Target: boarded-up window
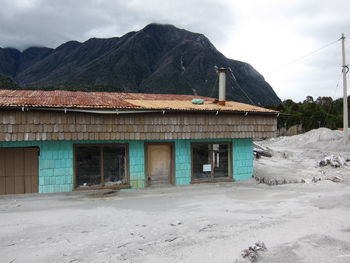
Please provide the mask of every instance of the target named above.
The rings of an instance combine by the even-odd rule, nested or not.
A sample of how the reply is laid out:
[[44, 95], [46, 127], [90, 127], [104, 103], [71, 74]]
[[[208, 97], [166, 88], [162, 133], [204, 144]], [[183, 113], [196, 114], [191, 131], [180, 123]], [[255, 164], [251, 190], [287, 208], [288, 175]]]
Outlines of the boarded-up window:
[[2, 148], [0, 151], [0, 194], [15, 194], [34, 193], [38, 192], [38, 148]]
[[213, 180], [217, 178], [226, 178], [230, 177], [230, 143], [194, 143], [192, 146], [192, 178], [195, 180], [202, 180], [200, 179], [209, 180]]
[[126, 145], [120, 144], [116, 145], [84, 145], [75, 147], [76, 173], [76, 187], [84, 187], [115, 186], [125, 184], [127, 183], [126, 168]]

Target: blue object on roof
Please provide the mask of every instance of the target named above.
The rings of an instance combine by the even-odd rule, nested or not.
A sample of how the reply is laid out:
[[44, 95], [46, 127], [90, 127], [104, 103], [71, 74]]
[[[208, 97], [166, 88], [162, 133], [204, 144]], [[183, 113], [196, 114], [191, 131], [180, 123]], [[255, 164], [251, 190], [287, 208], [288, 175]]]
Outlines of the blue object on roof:
[[204, 99], [192, 99], [192, 103], [195, 104], [204, 104]]

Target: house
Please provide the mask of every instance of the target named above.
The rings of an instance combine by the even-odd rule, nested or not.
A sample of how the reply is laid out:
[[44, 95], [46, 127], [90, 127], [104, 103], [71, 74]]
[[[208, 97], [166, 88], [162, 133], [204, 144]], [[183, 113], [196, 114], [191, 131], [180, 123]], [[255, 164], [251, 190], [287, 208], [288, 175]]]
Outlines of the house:
[[[141, 188], [151, 185], [165, 184], [176, 185], [185, 185], [193, 183], [225, 181], [237, 181], [251, 178], [253, 173], [253, 138], [266, 138], [275, 136], [277, 129], [277, 112], [271, 110], [231, 101], [218, 101], [212, 98], [187, 95], [146, 94], [91, 92], [12, 90], [0, 90], [0, 194], [41, 193], [66, 192], [78, 189], [117, 188]], [[192, 103], [193, 98], [197, 100], [200, 104]]]

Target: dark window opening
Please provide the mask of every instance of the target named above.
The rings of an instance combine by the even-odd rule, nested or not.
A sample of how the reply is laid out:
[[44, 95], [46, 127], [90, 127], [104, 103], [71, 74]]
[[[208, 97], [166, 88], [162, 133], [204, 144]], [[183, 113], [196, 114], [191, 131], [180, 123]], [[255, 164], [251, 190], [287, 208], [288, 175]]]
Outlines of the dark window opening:
[[101, 184], [100, 167], [100, 147], [94, 146], [85, 146], [83, 147], [78, 147], [76, 150], [76, 175], [77, 181], [76, 179], [77, 186], [88, 186], [97, 185]]
[[230, 178], [230, 143], [194, 143], [192, 146], [192, 178], [195, 180], [212, 180], [222, 178]]
[[76, 170], [76, 187], [91, 187], [114, 186], [122, 185], [127, 183], [126, 168], [126, 145], [103, 145], [91, 146], [86, 145], [82, 146], [76, 146], [75, 150]]
[[196, 179], [204, 179], [211, 178], [211, 171], [210, 164], [211, 166], [210, 155], [210, 145], [208, 144], [198, 144], [194, 145], [192, 150], [193, 152], [193, 177]]
[[109, 146], [105, 146], [104, 148], [103, 146], [103, 161], [104, 173], [103, 171], [104, 183], [106, 185], [124, 184], [126, 183], [125, 178], [125, 147], [121, 146], [113, 147]]

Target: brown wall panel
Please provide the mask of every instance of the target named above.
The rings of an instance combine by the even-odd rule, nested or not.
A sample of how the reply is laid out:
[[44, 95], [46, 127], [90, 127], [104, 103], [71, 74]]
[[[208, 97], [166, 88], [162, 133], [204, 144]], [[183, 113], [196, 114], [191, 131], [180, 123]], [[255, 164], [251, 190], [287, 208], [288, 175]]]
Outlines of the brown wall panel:
[[24, 178], [24, 192], [27, 193], [34, 193], [34, 191], [32, 189], [32, 176], [29, 176], [27, 174]]
[[31, 176], [31, 193], [37, 193], [38, 191], [38, 186], [39, 180], [38, 182], [38, 177], [37, 175], [35, 176]]
[[25, 193], [25, 187], [24, 176], [17, 176], [14, 178], [15, 184], [15, 192], [13, 193], [17, 194], [21, 194]]
[[5, 168], [5, 175], [7, 178], [14, 177], [15, 164], [14, 159], [14, 149], [12, 148], [8, 148], [4, 150]]
[[13, 167], [13, 175], [16, 177], [24, 177], [25, 172], [24, 165], [24, 148], [14, 148], [12, 149]]
[[38, 192], [38, 149], [36, 148], [29, 148], [25, 150], [24, 159], [25, 166], [26, 170], [25, 179], [30, 178], [30, 184], [31, 182], [30, 188], [31, 190], [27, 192], [33, 193]]
[[0, 150], [0, 178], [5, 177], [5, 151], [1, 150], [3, 151]]
[[[115, 139], [120, 140], [132, 138], [138, 139], [177, 138], [201, 139], [210, 138], [216, 139], [223, 138], [229, 132], [232, 138], [257, 138], [272, 137], [276, 135], [277, 128], [276, 126], [277, 120], [276, 116], [247, 115], [248, 116], [234, 114], [220, 113], [217, 115], [214, 113], [173, 113], [167, 112], [163, 115], [162, 113], [134, 114], [107, 115], [101, 114], [79, 113], [70, 112], [66, 113], [62, 112], [34, 111], [23, 112], [9, 111], [1, 111], [3, 117], [0, 121], [0, 141], [43, 140], [84, 140], [92, 138], [104, 140]], [[165, 133], [172, 133], [171, 138]], [[16, 116], [15, 122], [10, 120]], [[118, 133], [112, 136], [111, 133]]]
[[38, 152], [37, 148], [2, 148], [0, 151], [0, 162], [1, 166], [0, 171], [1, 171], [0, 184], [0, 194], [13, 194], [34, 193], [38, 191]]
[[6, 177], [0, 177], [0, 195], [6, 194]]
[[6, 181], [5, 183], [6, 187], [6, 191], [5, 189], [6, 194], [14, 194], [15, 192], [15, 177], [6, 177], [5, 179]]

